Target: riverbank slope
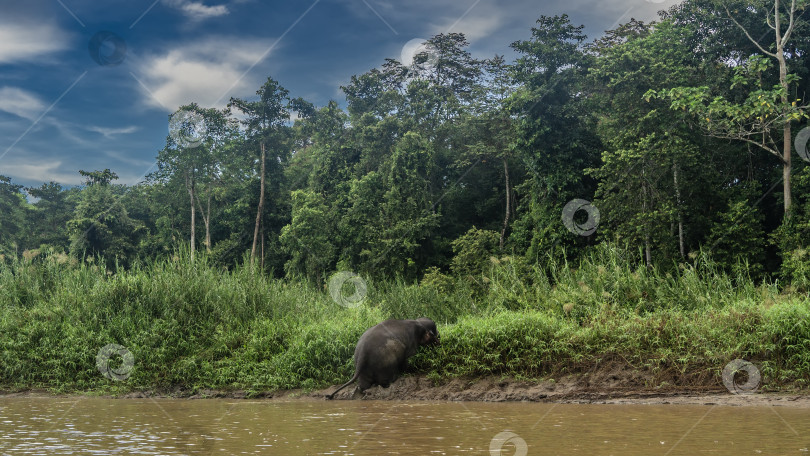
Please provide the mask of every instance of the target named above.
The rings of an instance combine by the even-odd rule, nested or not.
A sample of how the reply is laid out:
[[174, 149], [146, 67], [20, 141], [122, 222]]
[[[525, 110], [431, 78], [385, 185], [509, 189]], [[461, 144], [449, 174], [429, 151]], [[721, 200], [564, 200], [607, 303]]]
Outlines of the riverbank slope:
[[[810, 299], [802, 291], [728, 275], [703, 262], [666, 274], [635, 265], [616, 253], [604, 252], [573, 267], [551, 269], [529, 268], [505, 257], [493, 262], [485, 284], [434, 275], [418, 284], [364, 280], [363, 293], [273, 278], [244, 267], [227, 272], [199, 260], [193, 266], [182, 261], [167, 261], [111, 274], [92, 265], [69, 266], [46, 260], [0, 267], [0, 391], [43, 389], [53, 392], [123, 395], [147, 391], [184, 391], [191, 395], [204, 391], [243, 391], [246, 396], [286, 390], [321, 391], [347, 381], [353, 373], [352, 352], [362, 331], [388, 318], [432, 317], [438, 324], [442, 345], [422, 351], [411, 359], [411, 373], [436, 388], [454, 388], [465, 382], [507, 378], [519, 382], [553, 381], [564, 392], [568, 381], [574, 381], [582, 394], [611, 390], [714, 392], [726, 386], [730, 372], [731, 388], [746, 391], [803, 390], [810, 379]], [[460, 399], [485, 400], [492, 392], [459, 394]], [[416, 397], [429, 386], [420, 382], [402, 397]], [[424, 397], [441, 398], [441, 389]]]

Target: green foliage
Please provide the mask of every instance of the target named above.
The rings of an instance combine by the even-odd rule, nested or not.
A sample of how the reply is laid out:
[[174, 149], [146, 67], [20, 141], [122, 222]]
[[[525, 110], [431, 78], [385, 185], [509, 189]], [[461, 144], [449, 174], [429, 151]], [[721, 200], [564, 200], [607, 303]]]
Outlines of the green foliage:
[[[375, 283], [362, 306], [350, 310], [334, 303], [328, 293], [305, 282], [274, 279], [244, 265], [227, 272], [213, 265], [204, 253], [191, 265], [187, 252], [177, 252], [178, 259], [153, 263], [108, 275], [103, 267], [82, 263], [70, 265], [57, 255], [44, 255], [36, 261], [16, 261], [0, 268], [0, 389], [46, 388], [61, 391], [91, 391], [121, 393], [133, 390], [178, 388], [192, 393], [202, 389], [242, 389], [250, 392], [294, 388], [318, 388], [344, 381], [352, 375], [352, 350], [362, 331], [387, 318], [431, 317], [439, 323], [442, 346], [421, 352], [413, 360], [413, 370], [439, 380], [462, 376], [504, 375], [528, 378], [569, 374], [589, 369], [607, 357], [621, 357], [639, 368], [660, 369], [675, 366], [685, 375], [718, 377], [723, 365], [738, 356], [757, 361], [766, 379], [765, 388], [810, 381], [810, 352], [805, 342], [810, 336], [810, 301], [804, 293], [780, 293], [776, 287], [728, 277], [707, 257], [673, 275], [648, 269], [617, 248], [603, 248], [573, 267], [565, 264], [549, 265], [546, 271], [523, 269], [506, 258], [492, 264], [492, 286], [478, 298], [461, 282], [446, 294], [427, 282], [417, 286], [399, 281]], [[117, 382], [101, 376], [94, 360], [101, 347], [111, 343], [123, 344], [134, 356], [134, 367], [128, 380]]]
[[446, 274], [442, 273], [438, 267], [432, 266], [427, 269], [421, 281], [421, 285], [435, 289], [439, 294], [448, 294], [454, 290], [454, 278]]
[[487, 271], [490, 263], [490, 258], [498, 252], [498, 240], [499, 236], [497, 232], [486, 230], [481, 230], [473, 227], [466, 233], [452, 242], [454, 255], [451, 266], [452, 272], [459, 277], [471, 277], [475, 279], [479, 279], [483, 273]]
[[[128, 387], [170, 386], [263, 389], [320, 386], [349, 376], [352, 345], [363, 329], [384, 318], [432, 317], [441, 323], [447, 345], [416, 360], [436, 378], [487, 373], [535, 376], [587, 368], [603, 357], [617, 355], [648, 368], [710, 369], [728, 356], [759, 356], [774, 378], [798, 382], [807, 380], [806, 325], [795, 324], [807, 309], [804, 293], [810, 290], [810, 167], [795, 157], [788, 168], [784, 149], [807, 116], [809, 21], [798, 15], [782, 70], [737, 27], [730, 27], [725, 6], [754, 37], [769, 32], [767, 2], [687, 0], [662, 13], [655, 24], [631, 20], [591, 42], [568, 16], [541, 16], [525, 38], [511, 44], [516, 60], [474, 58], [462, 33], [432, 36], [411, 63], [388, 59], [343, 86], [348, 109], [333, 99], [318, 109], [268, 78], [252, 99], [232, 99], [227, 110], [206, 109], [193, 102], [171, 115], [183, 135], [202, 135], [192, 144], [171, 134], [157, 156], [157, 170], [137, 186], [114, 185], [114, 171], [80, 171], [87, 185], [66, 189], [55, 183], [25, 189], [0, 175], [0, 335], [0, 380], [10, 385], [67, 385], [71, 388], [106, 388], [92, 364], [94, 347], [114, 341], [132, 347], [140, 361]], [[359, 310], [340, 307], [329, 299], [323, 284], [333, 271], [357, 272], [370, 283], [368, 300]], [[560, 219], [564, 206], [574, 198], [590, 200], [602, 213], [596, 234], [584, 237], [568, 231]], [[771, 189], [784, 176], [783, 197], [793, 185], [793, 211], [785, 218]], [[751, 152], [759, 147], [781, 158]], [[207, 247], [191, 262], [199, 243]]]
[[118, 179], [118, 175], [109, 169], [106, 169], [102, 171], [97, 170], [95, 171], [91, 171], [79, 170], [79, 174], [85, 177], [85, 184], [89, 186], [92, 185], [109, 185], [113, 181]]
[[333, 264], [335, 255], [333, 222], [328, 215], [327, 208], [321, 195], [306, 190], [297, 190], [292, 193], [293, 209], [291, 223], [283, 228], [279, 239], [284, 249], [291, 257], [285, 265], [285, 270], [289, 276], [301, 275], [320, 283], [327, 269]]
[[717, 177], [724, 164], [722, 154], [712, 161], [705, 157], [704, 149], [716, 146], [695, 135], [684, 116], [671, 110], [661, 101], [645, 99], [645, 94], [652, 90], [687, 83], [706, 71], [706, 66], [688, 46], [690, 30], [666, 21], [658, 24], [629, 23], [593, 47], [599, 56], [590, 75], [600, 88], [597, 100], [602, 107], [602, 115], [597, 130], [607, 148], [602, 154], [602, 164], [587, 171], [599, 181], [595, 202], [603, 217], [598, 232], [610, 239], [644, 247], [648, 264], [670, 264], [705, 243], [705, 233], [693, 228], [707, 217], [714, 217], [707, 210], [707, 202], [724, 183]]
[[[651, 90], [644, 96], [648, 100], [652, 98], [669, 99], [671, 109], [686, 111], [695, 115], [705, 129], [718, 137], [743, 140], [758, 145], [762, 148], [778, 155], [780, 150], [778, 133], [786, 123], [799, 121], [808, 117], [807, 106], [797, 105], [802, 99], [795, 99], [786, 104], [781, 101], [789, 95], [786, 88], [779, 84], [767, 86], [765, 74], [772, 70], [773, 65], [771, 61], [760, 55], [751, 56], [743, 65], [735, 67], [730, 90], [747, 90], [745, 96], [742, 100], [729, 99], [722, 95], [712, 96], [712, 91], [708, 86], [694, 87], [678, 87], [658, 92]], [[786, 79], [789, 86], [797, 83], [799, 79], [795, 74], [789, 74]]]
[[373, 258], [368, 258], [373, 264], [381, 266], [383, 271], [392, 275], [398, 273], [408, 277], [415, 277], [415, 255], [422, 241], [429, 236], [438, 223], [440, 215], [435, 212], [429, 191], [429, 176], [434, 165], [429, 148], [425, 140], [418, 133], [408, 132], [395, 147], [390, 168], [383, 181], [387, 190], [382, 198], [382, 223], [379, 241], [372, 249]]
[[13, 184], [10, 178], [0, 175], [0, 211], [3, 215], [0, 219], [0, 255], [16, 254], [19, 242], [22, 238], [26, 213], [27, 209], [25, 199], [21, 192], [22, 186]]
[[563, 206], [573, 198], [592, 199], [595, 181], [584, 175], [585, 168], [597, 165], [600, 142], [594, 133], [594, 111], [589, 100], [591, 90], [586, 76], [593, 62], [585, 53], [583, 27], [574, 25], [566, 14], [561, 16], [541, 16], [531, 31], [531, 39], [513, 42], [510, 46], [520, 54], [511, 68], [517, 87], [506, 102], [513, 115], [517, 113], [515, 141], [516, 156], [525, 171], [525, 178], [513, 183], [517, 204], [509, 244], [532, 262], [550, 253], [583, 240], [568, 234], [560, 219]]
[[781, 273], [783, 277], [789, 281], [792, 287], [801, 292], [810, 292], [810, 252], [805, 248], [800, 247], [789, 251], [783, 251], [783, 262], [781, 266]]
[[764, 260], [764, 249], [767, 240], [762, 226], [763, 220], [762, 214], [756, 207], [756, 198], [761, 192], [756, 188], [743, 186], [730, 200], [728, 209], [720, 212], [717, 220], [711, 229], [708, 246], [717, 262], [725, 268], [738, 268], [741, 262], [745, 264], [755, 278], [759, 278], [762, 271], [762, 264]]
[[781, 225], [771, 234], [771, 241], [779, 250], [782, 260], [779, 272], [782, 278], [797, 290], [806, 292], [810, 291], [810, 256], [808, 252], [810, 248], [810, 166], [804, 165], [794, 176], [796, 187], [796, 204], [792, 216], [782, 221]]
[[134, 254], [143, 227], [129, 217], [126, 209], [120, 202], [122, 192], [111, 185], [103, 184], [94, 184], [86, 187], [82, 192], [73, 217], [67, 224], [70, 235], [70, 251], [73, 256], [80, 259], [88, 258], [103, 259], [107, 268], [114, 269], [117, 264], [124, 266], [128, 265]]
[[[498, 234], [498, 260], [509, 257], [516, 271], [579, 259], [604, 241], [642, 250], [647, 266], [670, 270], [689, 260], [689, 254], [718, 244], [717, 260], [730, 272], [746, 261], [757, 276], [803, 277], [800, 236], [809, 216], [798, 190], [795, 216], [788, 228], [770, 197], [763, 200], [758, 224], [734, 231], [732, 219], [762, 195], [739, 192], [740, 181], [764, 190], [771, 185], [781, 165], [749, 153], [754, 143], [720, 141], [698, 132], [693, 123], [730, 132], [738, 125], [759, 148], [779, 141], [778, 125], [803, 119], [802, 90], [806, 88], [804, 18], [797, 18], [788, 74], [780, 81], [773, 61], [758, 56], [745, 34], [715, 17], [726, 12], [720, 3], [691, 0], [663, 12], [658, 23], [631, 21], [590, 42], [568, 15], [541, 16], [524, 39], [511, 43], [517, 58], [475, 58], [464, 35], [450, 32], [429, 38], [411, 63], [389, 59], [343, 86], [348, 110], [333, 100], [319, 108], [291, 94], [269, 76], [251, 99], [232, 99], [225, 110], [207, 109], [191, 102], [170, 116], [181, 135], [198, 139], [191, 143], [171, 134], [157, 157], [157, 170], [136, 187], [112, 186], [114, 171], [82, 171], [88, 186], [67, 190], [48, 184], [26, 190], [38, 200], [27, 203], [20, 187], [6, 180], [0, 201], [8, 215], [0, 223], [0, 248], [8, 257], [52, 249], [104, 257], [123, 266], [166, 258], [177, 248], [204, 249], [219, 266], [235, 268], [250, 250], [249, 261], [275, 276], [302, 277], [320, 284], [332, 270], [349, 270], [374, 278], [418, 280], [434, 267], [458, 276], [493, 279], [487, 270], [493, 246], [468, 246], [458, 253], [472, 227]], [[569, 232], [560, 219], [564, 206], [575, 198], [591, 201], [602, 215], [595, 234], [582, 236]], [[748, 30], [765, 32], [767, 9], [745, 8], [741, 0], [732, 10]], [[99, 240], [86, 237], [100, 216]], [[99, 208], [112, 203], [108, 191], [117, 199], [108, 218]], [[770, 236], [778, 249], [763, 249], [763, 237]], [[478, 248], [478, 261], [464, 258]]]
[[66, 252], [69, 248], [69, 238], [67, 226], [67, 222], [72, 218], [75, 207], [76, 189], [64, 189], [59, 183], [49, 182], [38, 187], [25, 189], [31, 196], [38, 199], [32, 206], [32, 211], [29, 215], [27, 228], [29, 245], [38, 247], [46, 246]]

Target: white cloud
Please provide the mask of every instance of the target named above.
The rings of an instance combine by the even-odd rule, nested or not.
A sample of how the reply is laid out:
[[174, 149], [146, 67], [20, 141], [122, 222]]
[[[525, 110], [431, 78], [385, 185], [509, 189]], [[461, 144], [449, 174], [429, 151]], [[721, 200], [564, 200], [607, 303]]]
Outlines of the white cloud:
[[124, 152], [105, 150], [98, 152], [109, 158], [105, 159], [97, 154], [67, 157], [63, 154], [48, 156], [33, 153], [29, 150], [19, 148], [14, 153], [10, 154], [2, 159], [2, 174], [11, 177], [15, 183], [30, 183], [54, 181], [64, 185], [80, 185], [85, 179], [77, 173], [80, 168], [86, 170], [110, 168], [119, 175], [118, 184], [134, 185], [142, 181], [145, 174], [154, 169], [154, 160], [139, 159]]
[[81, 180], [75, 169], [67, 173], [62, 167], [62, 161], [44, 160], [37, 162], [31, 162], [30, 158], [24, 163], [16, 163], [5, 160], [3, 164], [3, 174], [13, 178], [16, 181], [28, 181], [45, 182], [52, 181], [67, 185], [77, 185]]
[[119, 128], [111, 128], [96, 126], [90, 126], [85, 128], [86, 129], [100, 134], [107, 138], [112, 138], [116, 135], [133, 133], [139, 129], [137, 126], [131, 126]]
[[199, 21], [214, 17], [217, 17], [229, 14], [229, 11], [226, 5], [220, 5], [208, 6], [201, 2], [197, 2], [189, 0], [166, 0], [166, 4], [179, 10], [190, 19], [195, 21]]
[[35, 120], [46, 108], [45, 103], [34, 94], [20, 88], [7, 86], [0, 88], [0, 111], [4, 111], [29, 120]]
[[[383, 21], [388, 23], [401, 32], [405, 29], [420, 30], [419, 34], [429, 38], [439, 33], [462, 32], [470, 42], [488, 37], [512, 19], [525, 16], [526, 11], [532, 11], [537, 8], [537, 0], [518, 0], [519, 6], [506, 6], [493, 4], [479, 0], [460, 1], [456, 0], [411, 0], [407, 2], [391, 2], [383, 0], [370, 0], [365, 3], [352, 0], [341, 0], [345, 6], [369, 25], [381, 28], [385, 27]], [[529, 9], [524, 8], [524, 3], [528, 5]]]
[[182, 105], [195, 102], [202, 106], [222, 108], [226, 105], [231, 95], [242, 96], [254, 93], [259, 84], [248, 74], [244, 76], [245, 72], [265, 56], [272, 43], [254, 39], [222, 37], [208, 37], [208, 38], [175, 48], [165, 54], [147, 57], [138, 66], [141, 72], [136, 75], [143, 84], [147, 104], [172, 112]]
[[69, 39], [68, 35], [56, 26], [40, 23], [13, 22], [6, 18], [0, 18], [0, 64], [34, 60], [54, 52], [67, 48]]
[[508, 19], [504, 16], [502, 8], [497, 9], [482, 5], [479, 5], [460, 19], [457, 17], [447, 17], [433, 28], [432, 34], [447, 33], [463, 33], [467, 39], [471, 43], [490, 36], [508, 22]]
[[385, 27], [374, 12], [378, 13], [401, 33], [405, 30], [427, 38], [439, 33], [462, 32], [471, 43], [487, 47], [487, 40], [500, 40], [504, 35], [512, 38], [515, 33], [528, 37], [529, 29], [541, 15], [551, 16], [567, 13], [574, 25], [587, 24], [586, 32], [589, 37], [596, 38], [615, 21], [627, 22], [632, 17], [647, 21], [657, 18], [656, 11], [668, 8], [682, 0], [551, 0], [539, 2], [535, 0], [511, 0], [507, 2], [487, 2], [479, 0], [411, 0], [407, 2], [393, 2], [386, 0], [368, 0], [369, 7], [355, 0], [339, 0], [348, 9], [371, 26], [375, 25], [381, 29]]

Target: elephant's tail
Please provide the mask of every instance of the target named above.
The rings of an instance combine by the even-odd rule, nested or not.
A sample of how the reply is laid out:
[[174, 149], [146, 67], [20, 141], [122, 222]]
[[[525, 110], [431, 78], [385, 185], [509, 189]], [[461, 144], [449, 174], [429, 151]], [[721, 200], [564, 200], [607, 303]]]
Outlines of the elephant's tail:
[[343, 389], [355, 381], [356, 381], [359, 376], [359, 372], [356, 372], [354, 376], [347, 382], [341, 386], [332, 393], [326, 396], [327, 399], [333, 399], [335, 395], [336, 394], [341, 390]]

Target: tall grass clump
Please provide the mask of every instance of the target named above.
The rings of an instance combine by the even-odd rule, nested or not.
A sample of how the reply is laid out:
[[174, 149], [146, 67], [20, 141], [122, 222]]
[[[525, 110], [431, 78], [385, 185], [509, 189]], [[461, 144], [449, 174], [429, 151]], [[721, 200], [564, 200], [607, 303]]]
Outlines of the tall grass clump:
[[166, 260], [109, 274], [102, 268], [85, 264], [57, 269], [48, 262], [34, 263], [17, 262], [0, 270], [0, 290], [4, 290], [0, 308], [0, 386], [7, 388], [41, 388], [94, 389], [119, 385], [101, 376], [94, 363], [99, 348], [111, 343], [121, 344], [133, 353], [136, 365], [126, 383], [129, 388], [207, 387], [212, 388], [240, 387], [287, 388], [346, 376], [349, 348], [364, 329], [383, 317], [378, 309], [364, 307], [353, 311], [336, 305], [326, 293], [304, 282], [295, 283], [273, 280], [244, 266], [226, 272], [211, 266], [204, 257], [193, 264], [183, 260]]
[[564, 261], [552, 261], [542, 266], [536, 266], [519, 274], [513, 264], [498, 262], [488, 271], [492, 282], [487, 292], [501, 302], [519, 302], [530, 308], [562, 313], [583, 320], [593, 317], [601, 310], [628, 311], [642, 315], [663, 309], [686, 310], [723, 307], [747, 299], [753, 299], [760, 296], [763, 285], [758, 286], [747, 277], [740, 275], [732, 277], [722, 270], [706, 255], [700, 255], [693, 264], [683, 263], [673, 270], [664, 272], [656, 268], [649, 268], [622, 249], [602, 243], [588, 252], [574, 265]]
[[[237, 389], [249, 391], [320, 387], [341, 382], [351, 377], [354, 345], [364, 330], [388, 318], [432, 317], [439, 324], [443, 345], [414, 357], [413, 368], [436, 379], [495, 375], [529, 378], [584, 372], [613, 358], [672, 382], [672, 373], [684, 382], [717, 381], [724, 364], [738, 357], [753, 361], [774, 385], [805, 384], [810, 376], [810, 302], [805, 295], [780, 289], [774, 284], [756, 284], [740, 273], [732, 277], [716, 267], [708, 256], [698, 256], [693, 263], [665, 272], [645, 267], [621, 249], [599, 245], [573, 265], [561, 260], [530, 266], [520, 257], [491, 255], [478, 272], [457, 277], [432, 269], [420, 283], [367, 280], [368, 294], [362, 305], [351, 309], [337, 304], [325, 288], [302, 280], [277, 280], [247, 265], [224, 270], [213, 265], [203, 253], [193, 264], [183, 252], [161, 261], [110, 271], [92, 261], [75, 262], [53, 254], [0, 264], [0, 390], [43, 388], [61, 391], [95, 391]], [[118, 382], [104, 377], [96, 367], [96, 354], [107, 344], [121, 344], [133, 354], [135, 362], [127, 380]]]

